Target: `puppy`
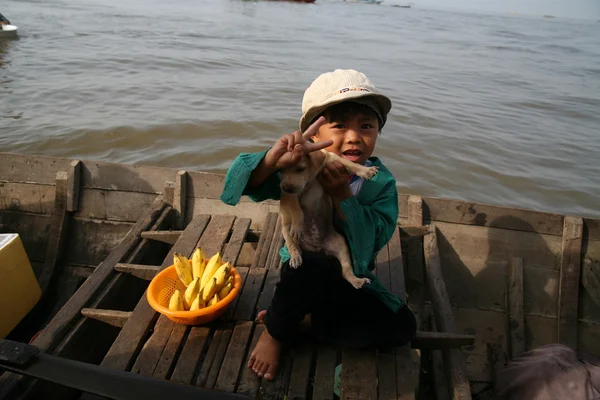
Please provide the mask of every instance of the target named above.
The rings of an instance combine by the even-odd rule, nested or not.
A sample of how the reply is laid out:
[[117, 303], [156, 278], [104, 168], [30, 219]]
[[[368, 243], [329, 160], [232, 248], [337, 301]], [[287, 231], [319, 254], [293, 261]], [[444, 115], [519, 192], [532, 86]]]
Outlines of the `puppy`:
[[333, 206], [331, 198], [324, 190], [318, 181], [317, 176], [326, 164], [337, 160], [345, 167], [347, 171], [365, 179], [369, 179], [377, 173], [378, 167], [366, 167], [347, 160], [333, 153], [323, 150], [310, 153], [304, 156], [298, 164], [281, 170], [281, 187], [280, 212], [282, 223], [282, 233], [290, 255], [290, 266], [297, 269], [302, 263], [302, 250], [317, 252], [323, 252], [328, 255], [333, 255], [340, 261], [343, 278], [358, 289], [371, 281], [366, 278], [359, 278], [354, 275], [349, 249], [343, 236], [334, 230], [333, 217]]

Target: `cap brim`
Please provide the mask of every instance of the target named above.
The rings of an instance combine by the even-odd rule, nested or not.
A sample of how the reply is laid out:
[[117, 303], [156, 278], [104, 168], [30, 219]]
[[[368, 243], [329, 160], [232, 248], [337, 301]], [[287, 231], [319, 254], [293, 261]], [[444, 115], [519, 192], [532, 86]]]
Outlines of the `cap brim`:
[[380, 130], [387, 120], [387, 115], [390, 111], [392, 107], [391, 101], [388, 97], [376, 93], [355, 91], [357, 92], [351, 92], [339, 93], [329, 98], [324, 104], [312, 107], [302, 117], [299, 126], [302, 133], [309, 127], [313, 120], [321, 114], [328, 108], [334, 105], [349, 101], [369, 106], [379, 115], [381, 122]]

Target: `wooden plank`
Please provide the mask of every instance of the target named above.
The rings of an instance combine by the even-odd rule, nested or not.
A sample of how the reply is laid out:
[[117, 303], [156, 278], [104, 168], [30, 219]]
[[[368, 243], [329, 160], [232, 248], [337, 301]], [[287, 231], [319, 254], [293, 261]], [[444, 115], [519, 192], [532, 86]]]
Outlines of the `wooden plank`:
[[274, 230], [277, 223], [278, 214], [274, 213], [269, 213], [266, 218], [265, 227], [260, 237], [256, 252], [257, 255], [253, 261], [251, 268], [265, 268], [270, 249], [272, 238], [273, 240]]
[[174, 195], [174, 200], [173, 207], [175, 211], [175, 218], [174, 225], [175, 229], [182, 229], [185, 225], [186, 198], [187, 176], [187, 171], [181, 170], [177, 172], [175, 184], [176, 184]]
[[170, 379], [174, 381], [187, 384], [191, 384], [193, 379], [196, 366], [201, 361], [201, 356], [208, 340], [211, 329], [208, 327], [192, 327], [186, 341], [181, 354], [178, 359], [174, 370]]
[[[407, 240], [424, 236], [429, 234], [430, 229], [429, 225], [424, 225], [422, 226], [399, 226], [400, 234], [402, 240]], [[409, 223], [414, 223], [414, 221], [410, 220]]]
[[175, 194], [175, 186], [176, 186], [175, 182], [171, 181], [165, 181], [163, 192], [163, 197], [165, 201], [168, 204], [174, 204]]
[[[146, 216], [135, 225], [105, 260], [101, 263], [53, 318], [46, 327], [31, 343], [45, 352], [51, 352], [55, 346], [59, 344], [79, 315], [81, 311], [94, 295], [107, 281], [113, 272], [114, 265], [127, 255], [138, 242], [140, 233], [150, 227], [161, 214], [161, 212], [166, 205], [163, 201], [162, 196], [158, 196]], [[5, 398], [23, 378], [19, 375], [6, 373], [2, 376], [3, 382], [0, 398]]]
[[378, 393], [378, 400], [397, 400], [397, 392], [395, 370], [395, 361], [393, 348], [380, 348], [377, 352]]
[[145, 343], [134, 363], [131, 372], [141, 374], [141, 375], [152, 376], [153, 373], [163, 352], [175, 324], [164, 315], [160, 315], [151, 335]]
[[238, 322], [233, 330], [232, 335], [219, 371], [215, 385], [215, 389], [231, 392], [235, 390], [241, 370], [244, 366], [243, 364], [248, 348], [249, 342], [251, 342], [253, 326], [253, 321], [246, 321], [244, 322]]
[[62, 261], [62, 254], [63, 248], [68, 232], [67, 224], [68, 220], [67, 215], [67, 204], [68, 176], [67, 172], [58, 171], [56, 178], [55, 205], [49, 234], [48, 243], [46, 250], [46, 258], [43, 269], [37, 280], [41, 288], [43, 297], [47, 296], [48, 287], [54, 275], [59, 263]]
[[47, 185], [24, 183], [5, 182], [0, 184], [0, 209], [9, 211], [50, 215], [53, 211], [54, 207], [53, 199], [55, 198], [55, 189], [54, 185]]
[[387, 246], [388, 251], [390, 274], [390, 291], [404, 301], [406, 301], [405, 276], [403, 256], [402, 255], [402, 246], [399, 237], [399, 232], [396, 230]]
[[[436, 228], [432, 224], [432, 230], [430, 234], [424, 237], [424, 249], [427, 281], [430, 294], [432, 301], [436, 324], [440, 331], [453, 333], [457, 330], [452, 309], [451, 308], [442, 272], [439, 253]], [[449, 365], [450, 377], [454, 399], [471, 399], [470, 387], [465, 372], [464, 359], [460, 350], [448, 350], [445, 354], [445, 359], [446, 365]]]
[[189, 222], [193, 216], [205, 213], [217, 214], [226, 212], [228, 214], [234, 215], [240, 218], [250, 218], [252, 221], [251, 229], [263, 230], [267, 215], [272, 212], [277, 213], [279, 209], [278, 202], [271, 201], [267, 200], [259, 203], [252, 202], [242, 197], [241, 202], [234, 207], [228, 207], [224, 209], [224, 203], [218, 198], [206, 198], [192, 197], [188, 196], [186, 208], [186, 222]]
[[[444, 362], [442, 352], [438, 350], [433, 350], [431, 353], [431, 369], [432, 377], [435, 388], [435, 392], [436, 400], [450, 400], [450, 394], [449, 385], [447, 380]], [[437, 327], [434, 319], [431, 314], [429, 318], [432, 331], [437, 331]]]
[[100, 219], [112, 221], [118, 221], [135, 222], [142, 217], [144, 210], [150, 206], [156, 195], [151, 193], [95, 189], [82, 187], [80, 190], [80, 196], [79, 207], [75, 215], [79, 218]]
[[411, 343], [411, 348], [428, 349], [457, 348], [472, 345], [475, 341], [475, 337], [474, 335], [443, 332], [417, 331]]
[[233, 331], [234, 324], [233, 322], [219, 323], [214, 331], [212, 340], [210, 343], [206, 356], [203, 361], [199, 376], [195, 384], [197, 386], [201, 386], [209, 389], [214, 387], [219, 371], [220, 367], [222, 363]]
[[233, 232], [229, 240], [223, 253], [222, 259], [225, 261], [230, 261], [235, 267], [243, 245], [249, 228], [251, 223], [251, 220], [247, 218], [237, 218], [233, 228]]
[[180, 351], [182, 347], [182, 341], [184, 340], [185, 336], [190, 330], [190, 328], [184, 325], [178, 324], [173, 324], [173, 328], [155, 369], [153, 373], [154, 378], [168, 379], [175, 367], [175, 363], [180, 355]]
[[332, 345], [324, 343], [317, 344], [316, 365], [312, 397], [313, 400], [330, 400], [333, 398], [335, 378], [335, 369], [337, 365], [337, 348]]
[[514, 257], [510, 265], [508, 284], [508, 294], [507, 299], [509, 303], [507, 307], [508, 312], [510, 339], [510, 345], [512, 358], [516, 358], [525, 352], [524, 322], [523, 305], [523, 258]]
[[67, 171], [72, 160], [65, 158], [61, 158], [42, 156], [36, 156], [6, 153], [0, 153], [0, 176], [3, 181], [7, 182], [40, 183], [53, 185], [57, 171]]
[[396, 376], [396, 384], [398, 400], [412, 400], [416, 399], [416, 394], [419, 384], [420, 359], [421, 359], [419, 350], [411, 349], [410, 346], [403, 346], [395, 349], [394, 354], [395, 354]]
[[293, 358], [293, 363], [290, 380], [287, 392], [287, 399], [294, 399], [303, 400], [307, 398], [310, 374], [311, 374], [311, 365], [313, 354], [313, 349], [311, 343], [306, 340], [296, 344], [292, 350]]
[[341, 393], [340, 400], [352, 400], [356, 399], [377, 400], [377, 366], [376, 353], [372, 350], [344, 349], [342, 353]]
[[152, 280], [155, 275], [161, 270], [161, 266], [148, 265], [134, 264], [121, 263], [117, 263], [114, 268], [117, 271], [129, 274], [148, 281]]
[[248, 277], [249, 269], [248, 267], [237, 267], [236, 269], [240, 276], [242, 280], [241, 288], [242, 288], [240, 293], [230, 304], [225, 312], [220, 316], [221, 320], [230, 320], [234, 319], [234, 315], [241, 298], [241, 292], [242, 292]]
[[238, 295], [239, 299], [234, 314], [234, 319], [240, 321], [250, 321], [254, 319], [256, 307], [266, 274], [267, 270], [266, 268], [250, 268], [241, 293]]
[[456, 224], [473, 225], [492, 227], [560, 236], [562, 235], [563, 219], [562, 215], [505, 207], [484, 205], [456, 200], [425, 197], [423, 205], [423, 215], [425, 223], [438, 222], [447, 222]]
[[275, 269], [271, 268], [267, 270], [267, 274], [263, 288], [260, 294], [256, 309], [257, 311], [266, 310], [270, 306], [274, 293], [277, 284], [279, 280], [280, 274], [280, 269]]
[[583, 222], [581, 218], [568, 216], [564, 218], [564, 225], [562, 247], [562, 258], [560, 279], [559, 300], [559, 305], [558, 310], [559, 314], [558, 335], [559, 342], [577, 350], [577, 330], [579, 289], [582, 239], [583, 227]]
[[[125, 325], [102, 361], [101, 365], [122, 370], [128, 370], [132, 364], [137, 353], [141, 349], [145, 335], [156, 320], [158, 315], [149, 305], [144, 294], [138, 303], [132, 315]], [[199, 237], [207, 228], [207, 232], [215, 233], [213, 229], [208, 231], [207, 225], [218, 226], [219, 220], [215, 225], [209, 216], [204, 216], [194, 220], [188, 226], [178, 241], [173, 247], [166, 257], [161, 267], [163, 269], [171, 265], [173, 261], [173, 254], [176, 252], [190, 255], [195, 247]]]
[[169, 244], [175, 244], [181, 235], [183, 231], [181, 230], [171, 230], [167, 231], [149, 231], [141, 233], [143, 238], [144, 238]]
[[380, 250], [377, 255], [375, 265], [375, 273], [381, 284], [388, 290], [392, 291], [392, 285], [389, 258], [390, 260], [389, 249], [389, 243], [385, 247]]
[[586, 256], [582, 267], [581, 278], [582, 284], [588, 294], [596, 305], [600, 307], [600, 263], [596, 263], [590, 258]]
[[81, 162], [78, 160], [72, 160], [69, 166], [68, 172], [67, 193], [67, 211], [72, 212], [76, 211], [78, 208], [79, 198], [80, 176]]
[[[409, 296], [409, 301], [417, 318], [417, 327], [421, 325], [423, 321], [424, 296], [425, 284], [424, 273], [422, 239], [416, 239], [406, 248], [408, 261], [407, 272], [407, 276], [410, 283], [408, 286], [413, 288]], [[409, 196], [408, 201], [408, 215], [409, 225], [419, 227], [423, 225], [423, 202], [420, 196]]]
[[81, 174], [83, 187], [91, 188], [160, 194], [163, 190], [165, 181], [173, 181], [176, 174], [176, 169], [149, 166], [133, 165], [95, 161], [83, 161]]
[[260, 386], [261, 380], [247, 365], [252, 351], [255, 347], [265, 328], [263, 324], [255, 324], [251, 342], [241, 367], [242, 368], [238, 385], [236, 391], [238, 393], [247, 396], [251, 398], [255, 398], [258, 392]]
[[584, 228], [584, 237], [591, 241], [600, 241], [600, 219], [583, 218]]
[[98, 320], [106, 323], [113, 326], [119, 327], [123, 327], [125, 323], [129, 318], [133, 312], [115, 310], [111, 310], [90, 308], [83, 308], [80, 313], [86, 317]]

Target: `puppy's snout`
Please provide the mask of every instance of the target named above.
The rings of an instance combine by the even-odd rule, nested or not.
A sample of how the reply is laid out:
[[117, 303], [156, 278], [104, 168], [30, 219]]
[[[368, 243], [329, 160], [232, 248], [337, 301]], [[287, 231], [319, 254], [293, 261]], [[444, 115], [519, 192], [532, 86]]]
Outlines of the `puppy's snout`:
[[289, 194], [297, 194], [298, 190], [298, 189], [295, 185], [287, 183], [282, 183], [281, 186], [281, 190]]

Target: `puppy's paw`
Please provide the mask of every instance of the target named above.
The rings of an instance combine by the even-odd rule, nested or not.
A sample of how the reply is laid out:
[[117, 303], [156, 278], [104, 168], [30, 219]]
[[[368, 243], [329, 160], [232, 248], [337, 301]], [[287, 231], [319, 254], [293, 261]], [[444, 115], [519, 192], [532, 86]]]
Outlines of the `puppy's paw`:
[[296, 269], [301, 266], [303, 261], [302, 258], [301, 252], [297, 250], [293, 251], [290, 251], [290, 260], [289, 264], [292, 268]]
[[378, 167], [377, 166], [374, 166], [370, 167], [364, 167], [359, 169], [355, 174], [362, 178], [368, 180], [370, 179], [375, 175], [376, 175], [378, 171]]
[[350, 282], [354, 288], [358, 289], [362, 288], [365, 284], [367, 284], [371, 282], [370, 279], [366, 278], [360, 278], [354, 277], [354, 278], [350, 280]]

